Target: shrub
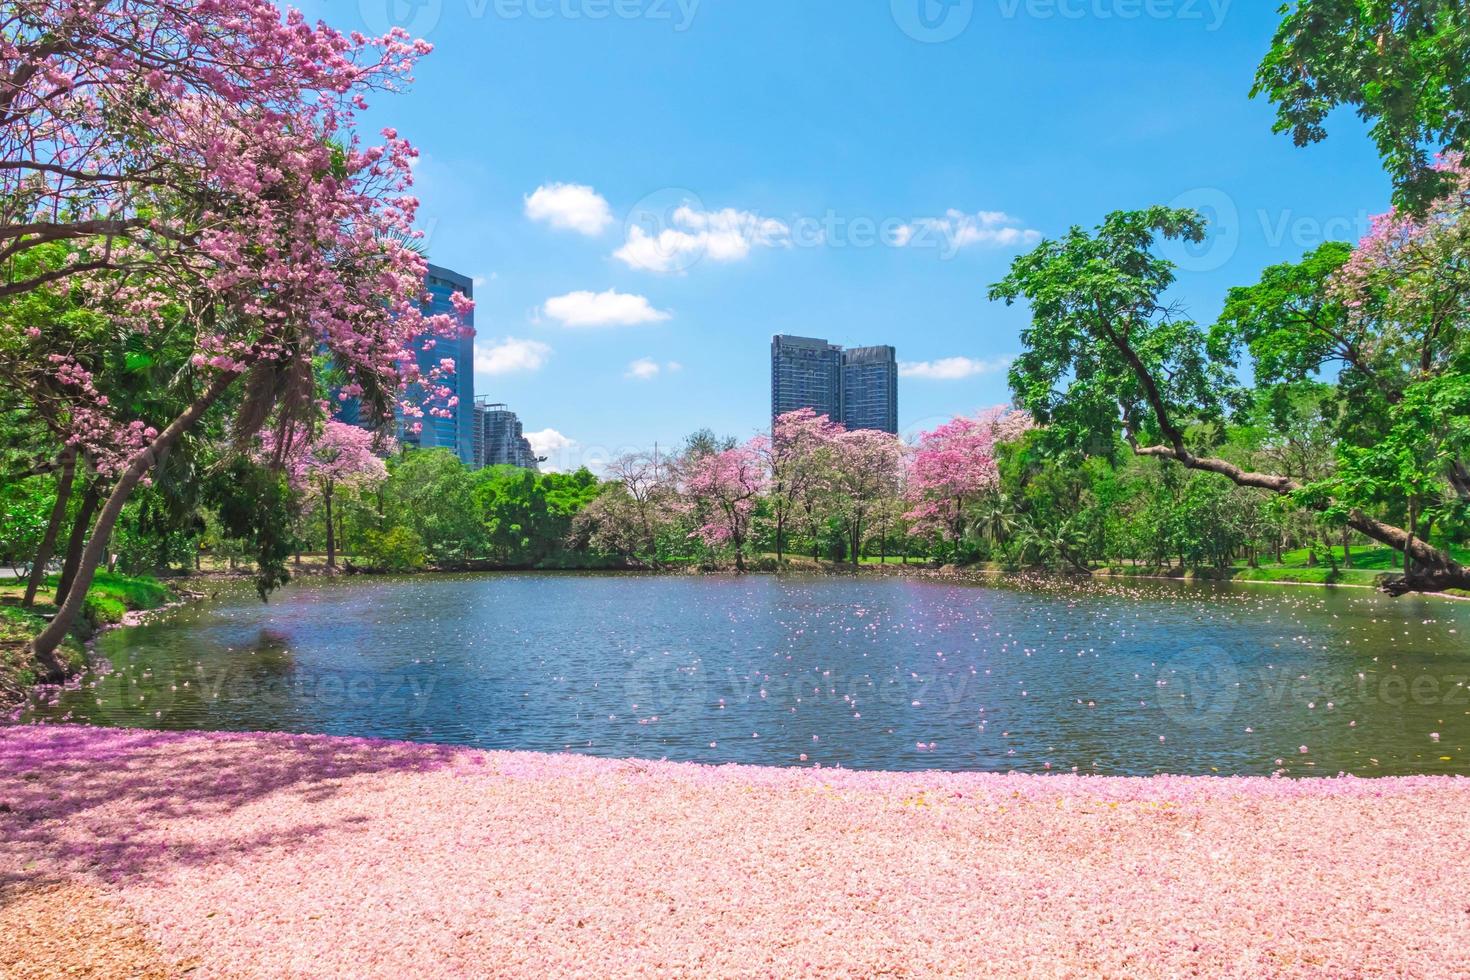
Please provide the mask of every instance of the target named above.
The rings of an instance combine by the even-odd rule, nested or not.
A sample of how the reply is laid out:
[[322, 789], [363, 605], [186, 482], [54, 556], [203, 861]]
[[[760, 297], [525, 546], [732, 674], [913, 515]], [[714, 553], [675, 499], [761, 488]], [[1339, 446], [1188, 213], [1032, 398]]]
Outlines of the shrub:
[[362, 554], [374, 569], [392, 572], [403, 572], [421, 569], [426, 562], [426, 552], [423, 540], [412, 529], [398, 526], [384, 532], [370, 532], [366, 535]]

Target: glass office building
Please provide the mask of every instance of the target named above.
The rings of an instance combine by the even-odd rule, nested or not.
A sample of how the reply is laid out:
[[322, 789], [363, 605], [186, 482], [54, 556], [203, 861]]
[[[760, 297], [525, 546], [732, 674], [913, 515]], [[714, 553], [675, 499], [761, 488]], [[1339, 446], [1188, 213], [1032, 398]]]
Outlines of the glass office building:
[[[411, 432], [406, 420], [400, 418], [398, 437], [404, 444], [424, 448], [438, 447], [453, 450], [468, 467], [476, 465], [473, 311], [464, 324], [471, 330], [462, 338], [435, 338], [432, 345], [425, 343], [429, 338], [421, 338], [416, 344], [420, 369], [425, 372], [437, 368], [442, 358], [449, 357], [455, 361], [455, 373], [443, 383], [453, 389], [458, 400], [449, 419], [425, 415], [420, 433]], [[449, 297], [457, 291], [473, 299], [473, 283], [471, 278], [432, 264], [427, 269], [425, 313], [456, 315]], [[422, 399], [422, 393], [415, 385], [406, 396], [410, 400]]]
[[898, 430], [897, 407], [897, 371], [896, 350], [891, 345], [846, 349], [842, 355], [842, 371], [841, 386], [843, 423], [849, 430], [870, 429], [896, 434]]
[[834, 420], [841, 418], [840, 388], [841, 384], [841, 348], [819, 339], [779, 335], [773, 338], [771, 356], [772, 418], [804, 408], [809, 408]]
[[540, 460], [536, 457], [529, 441], [524, 437], [522, 424], [517, 415], [505, 405], [483, 398], [474, 404], [474, 458], [476, 467], [485, 467], [506, 465], [534, 470], [538, 469]]
[[804, 408], [809, 408], [842, 424], [850, 430], [871, 429], [897, 434], [897, 365], [895, 348], [887, 345], [846, 350], [823, 339], [779, 335], [773, 338], [771, 354], [771, 384], [772, 418]]

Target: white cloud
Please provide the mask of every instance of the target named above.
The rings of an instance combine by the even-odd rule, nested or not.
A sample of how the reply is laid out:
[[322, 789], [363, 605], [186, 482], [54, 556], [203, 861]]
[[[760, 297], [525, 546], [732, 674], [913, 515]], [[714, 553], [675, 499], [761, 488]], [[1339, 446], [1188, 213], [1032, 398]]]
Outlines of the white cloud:
[[985, 359], [957, 356], [922, 362], [907, 362], [899, 364], [899, 373], [901, 377], [929, 380], [960, 380], [975, 376], [1000, 372], [1006, 370], [1015, 358], [1009, 356]]
[[665, 321], [671, 318], [671, 314], [654, 308], [646, 298], [640, 295], [619, 293], [611, 289], [600, 293], [579, 291], [548, 299], [543, 308], [545, 315], [570, 327], [626, 326]]
[[582, 465], [577, 441], [552, 428], [548, 428], [534, 432], [528, 432], [524, 434], [531, 446], [533, 454], [543, 461], [540, 465], [541, 471], [559, 473], [572, 471]]
[[682, 272], [706, 256], [713, 262], [734, 262], [746, 258], [754, 247], [782, 247], [791, 245], [791, 229], [779, 220], [762, 217], [752, 212], [729, 208], [718, 211], [699, 211], [685, 204], [674, 211], [667, 226], [652, 232], [638, 223], [630, 225], [625, 243], [613, 255], [632, 268], [664, 273]]
[[574, 231], [587, 236], [599, 236], [614, 220], [607, 201], [590, 186], [575, 184], [555, 183], [538, 187], [533, 193], [525, 198], [525, 213], [530, 219], [547, 223], [554, 228]]
[[576, 441], [566, 436], [553, 428], [549, 428], [535, 432], [528, 432], [523, 434], [529, 442], [533, 451], [538, 456], [549, 456], [555, 453], [569, 449], [577, 445]]
[[641, 358], [630, 363], [624, 376], [630, 379], [641, 380], [653, 380], [661, 371], [661, 367], [658, 362], [648, 358]]
[[494, 375], [539, 371], [550, 358], [553, 349], [548, 345], [536, 340], [507, 337], [501, 340], [475, 346], [476, 372]]
[[950, 208], [942, 218], [922, 218], [901, 227], [894, 234], [893, 243], [900, 247], [939, 247], [949, 255], [963, 248], [978, 245], [1001, 247], [1034, 244], [1043, 237], [1039, 231], [1023, 227], [1018, 220], [1001, 211], [982, 211], [972, 214]]
[[642, 381], [650, 381], [664, 373], [676, 373], [682, 370], [682, 364], [676, 361], [672, 361], [661, 364], [654, 359], [645, 357], [635, 360], [629, 364], [624, 376], [628, 379]]

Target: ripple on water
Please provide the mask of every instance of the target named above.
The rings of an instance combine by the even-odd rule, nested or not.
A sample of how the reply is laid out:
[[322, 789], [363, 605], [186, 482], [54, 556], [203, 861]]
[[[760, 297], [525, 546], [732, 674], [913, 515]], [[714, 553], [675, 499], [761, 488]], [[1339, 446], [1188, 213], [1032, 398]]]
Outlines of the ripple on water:
[[1470, 606], [1422, 598], [1388, 599], [1366, 591], [1117, 582], [989, 587], [893, 577], [715, 577], [524, 574], [301, 582], [262, 605], [243, 588], [102, 639], [100, 649], [114, 669], [37, 700], [24, 716], [33, 721], [77, 720], [131, 727], [305, 732], [716, 763], [1042, 772], [1363, 775], [1470, 772]]

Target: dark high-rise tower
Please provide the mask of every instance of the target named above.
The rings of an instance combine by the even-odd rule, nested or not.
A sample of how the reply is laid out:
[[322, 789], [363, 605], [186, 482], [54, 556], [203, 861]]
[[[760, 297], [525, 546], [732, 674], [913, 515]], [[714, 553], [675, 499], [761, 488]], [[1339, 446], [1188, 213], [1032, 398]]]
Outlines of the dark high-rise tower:
[[890, 346], [869, 347], [846, 350], [823, 339], [779, 335], [773, 338], [771, 364], [772, 418], [803, 408], [809, 408], [851, 429], [871, 429], [897, 434], [897, 366], [895, 349]]
[[841, 349], [823, 340], [802, 337], [777, 335], [772, 341], [771, 370], [772, 418], [803, 408], [809, 408], [836, 421], [841, 417]]
[[869, 429], [896, 434], [898, 430], [897, 409], [897, 371], [896, 350], [891, 345], [846, 349], [842, 355], [842, 421], [848, 430]]
[[492, 402], [487, 396], [478, 400], [474, 406], [475, 431], [474, 436], [475, 467], [507, 466], [536, 470], [540, 462], [523, 432], [523, 426], [517, 415], [504, 404]]

